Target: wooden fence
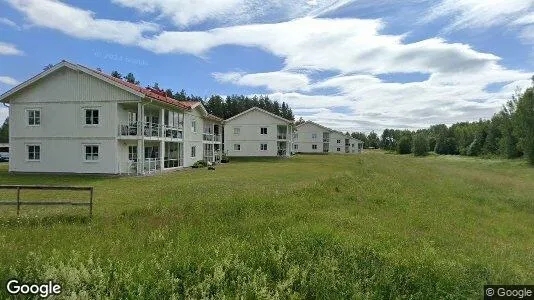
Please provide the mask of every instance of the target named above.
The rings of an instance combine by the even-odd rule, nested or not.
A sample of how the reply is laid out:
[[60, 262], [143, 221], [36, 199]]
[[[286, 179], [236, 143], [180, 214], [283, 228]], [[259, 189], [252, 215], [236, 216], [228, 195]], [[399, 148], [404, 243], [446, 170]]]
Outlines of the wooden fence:
[[[22, 205], [37, 206], [41, 205], [46, 206], [58, 205], [59, 206], [63, 205], [78, 206], [89, 206], [89, 216], [92, 217], [94, 191], [94, 187], [86, 187], [64, 186], [50, 186], [28, 185], [0, 185], [0, 189], [16, 190], [16, 201], [0, 201], [0, 205], [10, 205], [17, 206], [17, 216], [20, 212], [20, 208]], [[47, 201], [21, 201], [20, 194], [21, 190], [57, 190], [80, 191], [89, 191], [89, 202], [71, 201], [67, 200]]]

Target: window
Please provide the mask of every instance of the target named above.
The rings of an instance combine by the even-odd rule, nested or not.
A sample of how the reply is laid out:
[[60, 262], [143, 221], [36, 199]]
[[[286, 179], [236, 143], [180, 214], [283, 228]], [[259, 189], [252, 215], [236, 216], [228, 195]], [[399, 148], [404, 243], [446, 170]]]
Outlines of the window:
[[234, 144], [234, 150], [237, 151], [241, 151], [241, 145], [239, 144]]
[[317, 150], [317, 145], [315, 144], [313, 144], [312, 147], [313, 150]]
[[341, 150], [341, 148], [338, 147], [337, 150], [339, 153]]
[[298, 150], [298, 144], [294, 144], [294, 150]]
[[84, 146], [85, 150], [85, 160], [88, 161], [95, 161], [99, 160], [99, 146], [97, 145], [86, 145]]
[[261, 127], [260, 132], [262, 135], [266, 135], [267, 133], [267, 127]]
[[338, 139], [337, 142], [338, 144], [341, 143], [341, 140]]
[[97, 109], [85, 109], [85, 124], [88, 125], [98, 125], [99, 123], [99, 110]]
[[129, 161], [137, 161], [137, 150], [138, 150], [137, 146], [129, 146], [128, 149], [128, 157]]
[[238, 127], [234, 128], [234, 133], [235, 135], [239, 135], [240, 133], [240, 128], [236, 128]]
[[267, 149], [267, 144], [260, 144], [260, 150], [263, 151], [267, 151], [268, 147]]
[[312, 139], [315, 139], [313, 140], [317, 139], [317, 134], [316, 133], [312, 133]]
[[27, 156], [28, 160], [33, 161], [40, 161], [40, 145], [27, 145]]
[[36, 109], [32, 109], [27, 111], [28, 113], [28, 125], [31, 126], [39, 126], [41, 122], [40, 123], [41, 118], [40, 114], [40, 110]]
[[293, 138], [294, 140], [298, 139], [298, 134], [296, 133], [293, 134]]
[[191, 126], [191, 130], [194, 134], [195, 133], [197, 132], [197, 125], [196, 120], [192, 120]]
[[191, 157], [196, 157], [196, 146], [192, 146], [191, 149]]

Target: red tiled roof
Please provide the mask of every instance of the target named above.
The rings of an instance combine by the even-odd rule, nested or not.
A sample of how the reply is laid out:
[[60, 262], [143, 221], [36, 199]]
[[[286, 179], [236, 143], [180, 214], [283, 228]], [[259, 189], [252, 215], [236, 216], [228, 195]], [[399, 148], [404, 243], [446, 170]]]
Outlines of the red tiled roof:
[[178, 101], [179, 103], [192, 109], [196, 107], [200, 104], [201, 104], [201, 102], [195, 101]]
[[182, 109], [190, 109], [192, 108], [181, 103], [183, 101], [178, 101], [174, 99], [169, 97], [163, 92], [160, 93], [154, 90], [148, 88], [144, 88], [132, 83], [114, 77], [99, 71], [94, 71], [107, 78], [127, 87], [143, 94], [149, 98], [160, 102], [178, 107]]
[[224, 121], [224, 119], [214, 115], [210, 114], [209, 115], [208, 113], [207, 118], [220, 122]]

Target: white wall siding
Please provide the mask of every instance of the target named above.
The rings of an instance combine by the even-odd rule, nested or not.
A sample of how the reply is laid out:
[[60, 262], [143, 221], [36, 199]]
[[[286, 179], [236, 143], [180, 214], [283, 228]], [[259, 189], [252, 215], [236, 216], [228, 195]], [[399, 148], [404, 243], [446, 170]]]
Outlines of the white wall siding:
[[[49, 172], [58, 173], [106, 173], [113, 174], [118, 173], [118, 167], [116, 163], [117, 144], [115, 139], [76, 139], [72, 138], [68, 139], [43, 139], [33, 138], [31, 139], [17, 139], [11, 141], [13, 149], [17, 149], [10, 158], [10, 171], [17, 172], [34, 172], [45, 173]], [[85, 161], [85, 145], [99, 145], [99, 159], [96, 161]], [[28, 161], [27, 145], [40, 145], [40, 161]]]
[[[296, 133], [298, 137], [294, 140], [294, 144], [298, 145], [298, 149], [293, 149], [294, 152], [307, 153], [324, 153], [323, 148], [323, 133], [328, 131], [321, 127], [311, 123], [305, 123], [297, 127]], [[317, 145], [317, 149], [313, 149], [313, 145]], [[316, 138], [313, 140], [313, 134], [316, 134]]]
[[[203, 121], [201, 113], [196, 109], [191, 110], [193, 111], [189, 111], [184, 114], [184, 167], [190, 167], [197, 161], [204, 159], [203, 154], [203, 125]], [[192, 124], [193, 120], [196, 121], [196, 132], [192, 132]], [[196, 154], [193, 158], [192, 154], [192, 148], [194, 145], [196, 148]]]
[[[75, 71], [65, 67], [54, 72], [9, 97], [10, 107], [10, 139], [13, 149], [10, 161], [10, 171], [25, 172], [115, 173], [119, 171], [117, 135], [118, 121], [117, 102], [140, 102], [141, 98], [109, 83], [81, 72]], [[86, 162], [83, 157], [83, 144], [94, 144], [99, 145], [100, 159], [95, 162]], [[27, 145], [36, 143], [41, 146], [41, 160], [37, 162], [27, 161]], [[99, 125], [85, 125], [85, 109], [99, 109]], [[40, 110], [40, 126], [29, 126], [27, 111], [31, 109]]]
[[[260, 111], [254, 110], [235, 119], [226, 122], [224, 128], [224, 133], [225, 151], [228, 156], [278, 156], [277, 136], [278, 130], [277, 125], [288, 126], [288, 123]], [[287, 135], [288, 142], [287, 151], [291, 151], [292, 145], [290, 141], [292, 134], [290, 130]], [[267, 150], [263, 152], [260, 148], [260, 144], [267, 144]], [[267, 128], [267, 134], [261, 134], [261, 127]], [[235, 150], [234, 145], [238, 143], [241, 147], [240, 151]], [[234, 134], [234, 128], [239, 128], [239, 134]]]

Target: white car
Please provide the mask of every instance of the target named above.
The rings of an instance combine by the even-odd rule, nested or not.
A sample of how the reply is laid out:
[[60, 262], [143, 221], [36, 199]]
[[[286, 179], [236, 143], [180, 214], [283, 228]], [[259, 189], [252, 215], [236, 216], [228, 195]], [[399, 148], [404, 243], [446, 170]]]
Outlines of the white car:
[[0, 162], [8, 162], [9, 160], [9, 153], [5, 152], [0, 152]]

